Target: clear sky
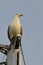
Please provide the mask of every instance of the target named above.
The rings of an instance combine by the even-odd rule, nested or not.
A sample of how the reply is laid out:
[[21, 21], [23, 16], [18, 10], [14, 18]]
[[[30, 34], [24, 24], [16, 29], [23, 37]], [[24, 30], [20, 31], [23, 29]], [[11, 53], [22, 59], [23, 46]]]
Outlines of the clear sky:
[[[7, 35], [7, 28], [8, 26], [11, 22], [13, 18], [13, 15], [14, 17], [16, 13], [23, 13], [24, 15], [21, 19], [21, 23], [23, 27], [23, 31], [22, 44], [25, 58], [26, 62], [27, 65], [43, 65], [43, 0], [0, 0], [0, 45], [1, 43], [4, 44], [9, 44], [9, 41]], [[2, 55], [0, 55], [0, 61], [2, 61]]]

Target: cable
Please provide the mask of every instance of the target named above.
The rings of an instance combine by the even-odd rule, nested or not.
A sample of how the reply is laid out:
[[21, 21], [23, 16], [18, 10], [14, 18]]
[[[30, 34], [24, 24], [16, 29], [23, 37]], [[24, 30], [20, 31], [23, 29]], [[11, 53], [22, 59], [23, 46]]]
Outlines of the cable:
[[24, 64], [25, 65], [26, 65], [26, 64], [23, 52], [22, 48], [22, 44], [21, 46], [21, 53], [23, 58]]

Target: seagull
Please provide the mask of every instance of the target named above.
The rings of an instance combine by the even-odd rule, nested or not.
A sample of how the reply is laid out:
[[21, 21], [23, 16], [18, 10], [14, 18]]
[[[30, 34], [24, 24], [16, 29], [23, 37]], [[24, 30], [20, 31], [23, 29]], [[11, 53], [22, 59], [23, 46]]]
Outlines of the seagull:
[[22, 33], [23, 31], [22, 26], [20, 22], [20, 17], [24, 15], [20, 13], [19, 13], [17, 14], [16, 14], [13, 20], [9, 26], [8, 25], [7, 35], [8, 33], [8, 38], [10, 41], [11, 43], [13, 40], [14, 39], [18, 36], [21, 35], [22, 38]]

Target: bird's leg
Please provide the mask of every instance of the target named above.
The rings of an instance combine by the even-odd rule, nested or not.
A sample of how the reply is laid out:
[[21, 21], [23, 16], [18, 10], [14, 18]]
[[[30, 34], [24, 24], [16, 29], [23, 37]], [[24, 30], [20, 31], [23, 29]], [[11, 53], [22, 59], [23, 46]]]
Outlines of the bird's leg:
[[17, 36], [16, 43], [16, 44], [15, 48], [18, 49], [19, 47], [20, 45], [21, 47], [21, 36]]
[[13, 37], [12, 40], [11, 45], [15, 46], [14, 47], [14, 49], [19, 49], [17, 48], [21, 47], [21, 36], [15, 36], [17, 37]]
[[11, 44], [15, 44], [14, 43], [16, 39], [16, 37], [13, 37], [11, 40]]

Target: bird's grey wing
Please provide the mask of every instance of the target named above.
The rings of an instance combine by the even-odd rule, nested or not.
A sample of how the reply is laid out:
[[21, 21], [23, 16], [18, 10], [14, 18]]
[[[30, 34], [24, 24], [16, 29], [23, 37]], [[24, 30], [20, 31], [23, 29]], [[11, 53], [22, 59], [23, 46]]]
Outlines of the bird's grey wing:
[[10, 26], [9, 24], [7, 32], [9, 40], [10, 40], [10, 34], [9, 29], [10, 31]]
[[20, 35], [22, 35], [23, 30], [21, 25], [20, 30]]

